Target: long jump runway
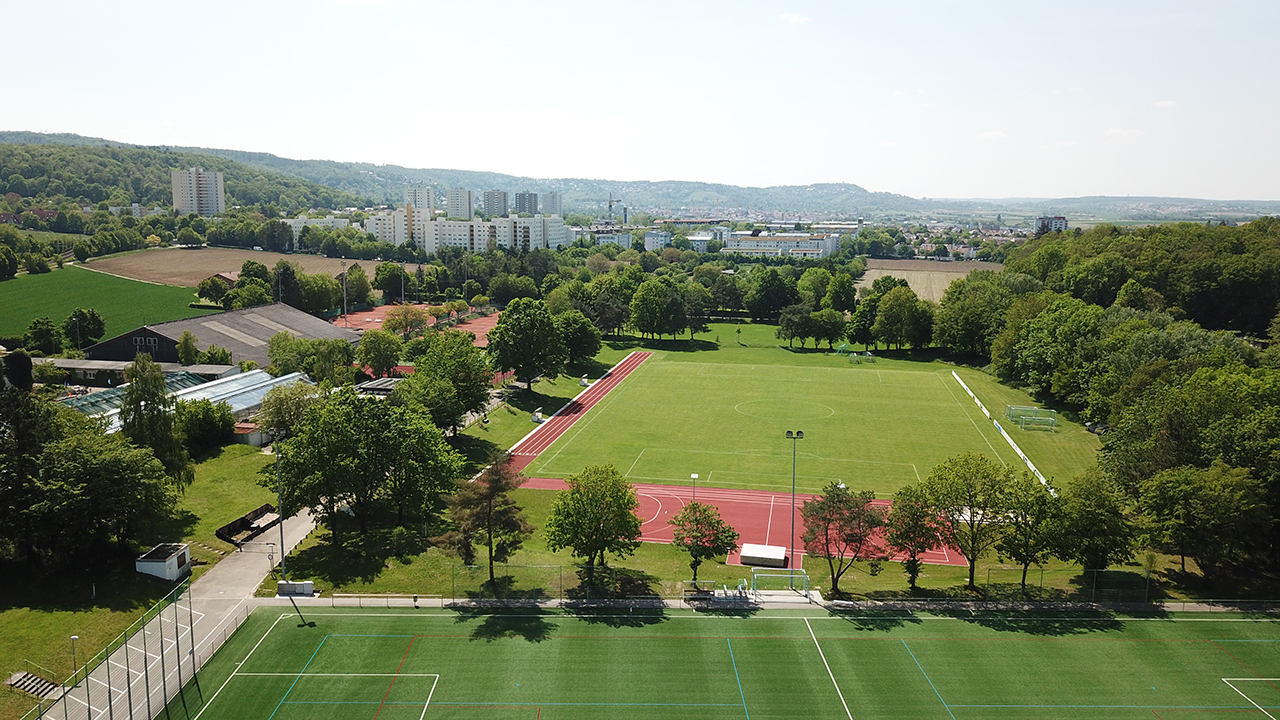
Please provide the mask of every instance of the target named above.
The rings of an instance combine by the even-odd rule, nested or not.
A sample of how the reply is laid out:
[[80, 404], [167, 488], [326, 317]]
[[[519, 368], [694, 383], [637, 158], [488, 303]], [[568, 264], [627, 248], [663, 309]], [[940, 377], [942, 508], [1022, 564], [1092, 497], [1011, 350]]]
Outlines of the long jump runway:
[[522, 471], [541, 453], [549, 447], [580, 418], [652, 354], [648, 352], [632, 352], [620, 362], [533, 431], [524, 437], [511, 448], [514, 466]]

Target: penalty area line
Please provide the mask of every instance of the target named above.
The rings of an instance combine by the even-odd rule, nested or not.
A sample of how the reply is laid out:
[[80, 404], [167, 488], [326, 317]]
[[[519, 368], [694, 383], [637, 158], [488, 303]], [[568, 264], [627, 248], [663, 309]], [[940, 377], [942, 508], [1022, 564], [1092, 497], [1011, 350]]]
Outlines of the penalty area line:
[[835, 689], [848, 716], [849, 720], [853, 720], [853, 717], [841, 690], [827, 661], [824, 653], [809, 622], [807, 617], [805, 623], [808, 629], [822, 660]]
[[[1248, 702], [1265, 715], [1272, 720], [1276, 720], [1275, 716], [1265, 710], [1233, 684], [1229, 678], [1222, 678], [1223, 682], [1229, 686]], [[1263, 678], [1236, 678], [1237, 681], [1244, 680], [1266, 680]]]

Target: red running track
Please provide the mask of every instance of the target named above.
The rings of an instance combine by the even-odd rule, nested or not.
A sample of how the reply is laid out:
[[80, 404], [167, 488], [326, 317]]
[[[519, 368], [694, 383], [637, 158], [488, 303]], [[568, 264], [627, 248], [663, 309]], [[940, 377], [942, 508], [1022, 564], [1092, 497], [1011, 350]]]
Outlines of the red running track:
[[580, 418], [650, 356], [650, 352], [633, 352], [625, 358], [533, 431], [518, 442], [511, 449], [513, 464], [519, 470], [526, 468], [537, 456], [548, 448]]
[[[791, 495], [784, 492], [700, 487], [695, 490], [697, 500], [717, 507], [723, 519], [740, 533], [740, 542], [790, 547]], [[693, 487], [635, 483], [639, 504], [637, 513], [642, 519], [642, 541], [664, 543], [672, 542], [672, 530], [668, 522], [681, 508], [696, 496]], [[921, 562], [938, 565], [966, 566], [967, 562], [957, 550], [945, 547], [920, 556]], [[795, 547], [798, 554], [804, 554], [802, 537], [803, 527], [800, 509], [804, 502], [816, 496], [808, 494], [797, 494], [795, 502]], [[567, 486], [562, 479], [531, 478], [522, 487], [534, 489], [563, 489]], [[726, 559], [729, 564], [740, 564], [740, 553], [735, 552]], [[889, 500], [876, 500], [876, 504], [890, 506]], [[893, 555], [892, 560], [906, 559], [904, 555]]]

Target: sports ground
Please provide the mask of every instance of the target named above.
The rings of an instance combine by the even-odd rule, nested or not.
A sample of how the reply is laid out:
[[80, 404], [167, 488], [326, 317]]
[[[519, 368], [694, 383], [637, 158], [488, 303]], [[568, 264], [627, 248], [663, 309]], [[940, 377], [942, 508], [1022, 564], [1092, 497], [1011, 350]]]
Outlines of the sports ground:
[[[833, 480], [886, 498], [903, 485], [916, 482], [944, 459], [969, 450], [1021, 468], [1019, 458], [952, 375], [948, 365], [891, 361], [851, 364], [845, 356], [801, 355], [807, 364], [768, 364], [698, 361], [702, 355], [658, 352], [634, 354], [572, 404], [515, 449], [531, 477], [565, 478], [590, 465], [612, 463], [634, 482], [689, 485], [691, 474], [699, 474], [698, 485], [728, 488], [791, 491], [794, 449], [785, 431], [803, 430], [805, 437], [794, 446], [795, 486], [799, 492], [818, 493]], [[1049, 475], [1067, 479], [1091, 461], [1095, 443], [1077, 426], [1064, 423], [1057, 433], [1016, 431], [1025, 452]], [[981, 373], [965, 371], [988, 406], [1000, 410], [1009, 399], [1032, 405], [1030, 398], [1015, 391], [990, 392], [991, 379]], [[791, 354], [775, 349], [775, 358], [786, 362]]]
[[288, 606], [260, 607], [199, 674], [199, 690], [192, 684], [169, 709], [178, 716], [214, 720], [373, 718], [697, 718], [1216, 718], [1227, 712], [1274, 719], [1280, 711], [1280, 629], [1275, 620], [1227, 614], [1127, 617], [1099, 614], [1044, 615], [928, 614], [903, 611], [840, 614], [811, 609], [730, 616], [664, 609], [582, 611], [364, 610], [302, 607], [305, 623]]

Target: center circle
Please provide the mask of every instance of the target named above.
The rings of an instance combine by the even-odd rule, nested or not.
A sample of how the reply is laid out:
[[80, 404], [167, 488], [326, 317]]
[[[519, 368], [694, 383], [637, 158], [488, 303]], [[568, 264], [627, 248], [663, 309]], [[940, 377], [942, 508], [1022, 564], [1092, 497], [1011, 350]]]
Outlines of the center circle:
[[735, 406], [735, 411], [746, 416], [767, 420], [796, 421], [821, 419], [833, 416], [836, 411], [832, 408], [820, 403], [802, 400], [783, 398], [778, 399], [745, 401]]

